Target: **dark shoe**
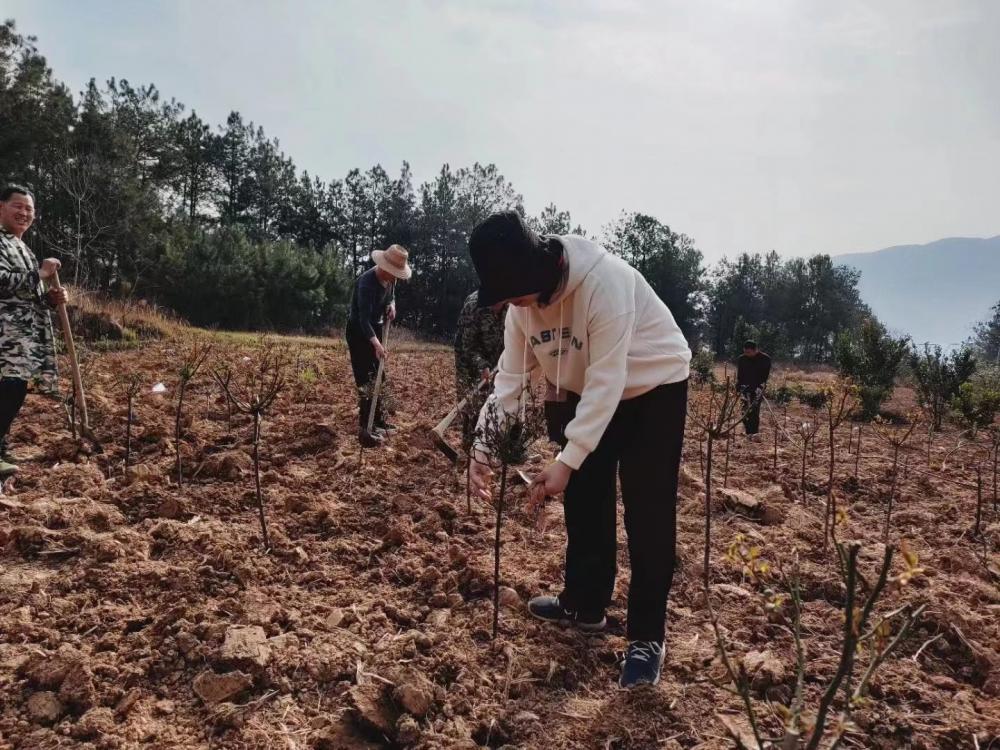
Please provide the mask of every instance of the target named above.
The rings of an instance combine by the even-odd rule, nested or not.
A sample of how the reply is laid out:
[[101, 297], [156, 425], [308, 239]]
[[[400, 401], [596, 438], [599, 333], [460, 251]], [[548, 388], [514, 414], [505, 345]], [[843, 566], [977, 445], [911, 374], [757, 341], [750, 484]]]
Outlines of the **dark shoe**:
[[598, 632], [604, 630], [607, 624], [606, 618], [603, 612], [595, 614], [578, 612], [567, 609], [560, 604], [558, 597], [548, 596], [539, 596], [529, 600], [528, 607], [529, 613], [539, 619], [558, 624], [564, 627], [572, 626], [588, 632]]
[[379, 419], [377, 419], [375, 423], [375, 427], [382, 431], [386, 433], [393, 433], [399, 430], [397, 426], [384, 421]]
[[373, 448], [381, 446], [385, 440], [384, 435], [377, 433], [370, 433], [365, 428], [359, 429], [358, 438], [362, 447]]
[[628, 689], [642, 685], [656, 685], [660, 679], [661, 668], [664, 660], [665, 650], [661, 642], [654, 641], [630, 641], [624, 658], [619, 684], [624, 689]]

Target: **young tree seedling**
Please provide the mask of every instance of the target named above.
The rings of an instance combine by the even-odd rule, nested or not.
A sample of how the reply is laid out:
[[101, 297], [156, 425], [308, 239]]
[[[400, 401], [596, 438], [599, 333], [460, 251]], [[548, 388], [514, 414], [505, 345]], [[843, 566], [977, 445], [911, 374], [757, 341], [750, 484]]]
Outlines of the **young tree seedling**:
[[920, 415], [916, 412], [909, 412], [907, 421], [902, 424], [897, 424], [881, 417], [876, 417], [872, 424], [876, 436], [891, 448], [893, 456], [892, 465], [892, 476], [886, 514], [886, 518], [883, 536], [883, 543], [888, 544], [894, 497], [898, 482], [899, 453], [906, 445], [920, 423]]
[[143, 378], [141, 373], [132, 371], [120, 374], [114, 379], [125, 397], [127, 409], [126, 416], [126, 430], [124, 464], [124, 471], [125, 481], [128, 482], [130, 475], [132, 443], [132, 431], [134, 420], [134, 401], [143, 386]]
[[724, 383], [708, 387], [702, 398], [693, 400], [689, 406], [689, 413], [692, 421], [701, 431], [707, 443], [707, 453], [705, 461], [705, 541], [703, 565], [703, 581], [707, 601], [709, 597], [710, 569], [713, 447], [716, 440], [725, 439], [741, 424], [747, 413], [743, 399], [728, 376]]
[[286, 349], [263, 340], [250, 361], [226, 378], [226, 365], [213, 371], [213, 376], [226, 393], [227, 397], [238, 411], [251, 417], [253, 421], [252, 443], [253, 447], [254, 484], [264, 547], [266, 551], [270, 546], [260, 474], [260, 451], [262, 418], [268, 411], [286, 386], [289, 358]]
[[857, 405], [856, 389], [852, 385], [840, 380], [834, 387], [827, 389], [825, 402], [830, 452], [827, 493], [827, 505], [824, 520], [824, 546], [833, 537], [836, 514], [836, 501], [834, 491], [834, 480], [836, 460], [836, 431], [844, 421], [853, 411]]
[[179, 374], [178, 396], [175, 413], [175, 446], [177, 481], [178, 489], [183, 485], [183, 475], [181, 450], [182, 428], [182, 413], [185, 395], [189, 384], [197, 375], [212, 351], [212, 344], [195, 340], [183, 354]]
[[477, 430], [471, 460], [497, 465], [500, 473], [500, 487], [494, 503], [496, 515], [494, 545], [494, 579], [492, 640], [496, 641], [499, 625], [499, 605], [501, 554], [501, 535], [508, 483], [508, 468], [524, 463], [527, 459], [527, 449], [543, 432], [544, 426], [541, 409], [536, 406], [529, 388], [525, 387], [522, 393], [522, 406], [518, 414], [505, 414], [497, 399], [488, 399], [484, 418]]

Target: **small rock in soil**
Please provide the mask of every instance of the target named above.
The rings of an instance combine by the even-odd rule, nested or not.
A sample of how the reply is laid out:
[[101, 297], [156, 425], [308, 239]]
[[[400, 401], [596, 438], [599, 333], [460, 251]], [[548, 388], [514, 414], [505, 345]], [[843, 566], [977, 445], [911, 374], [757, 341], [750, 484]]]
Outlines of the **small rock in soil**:
[[253, 686], [250, 676], [240, 671], [234, 671], [223, 674], [218, 674], [207, 670], [196, 677], [193, 684], [194, 692], [206, 703], [213, 704], [228, 700]]
[[71, 735], [77, 739], [84, 740], [112, 734], [115, 730], [116, 724], [111, 709], [103, 707], [89, 709], [71, 729]]
[[762, 690], [772, 686], [782, 684], [786, 678], [786, 670], [784, 664], [776, 658], [775, 654], [769, 650], [762, 651], [750, 651], [743, 657], [743, 666], [747, 673], [751, 676], [753, 687], [758, 690]]
[[412, 745], [417, 743], [420, 739], [422, 734], [418, 723], [411, 715], [402, 715], [397, 722], [397, 741], [404, 745]]
[[416, 673], [410, 673], [403, 682], [397, 686], [392, 696], [402, 708], [417, 718], [423, 718], [434, 705], [434, 693], [433, 686], [426, 678]]
[[61, 701], [79, 711], [85, 711], [94, 706], [96, 699], [96, 691], [92, 673], [87, 666], [80, 662], [71, 668], [60, 686], [59, 697]]
[[263, 628], [259, 626], [237, 626], [227, 629], [224, 642], [220, 654], [222, 662], [228, 667], [258, 669], [263, 668], [268, 664], [271, 654], [266, 634]]
[[32, 694], [28, 699], [26, 707], [29, 718], [36, 723], [44, 725], [50, 725], [56, 722], [63, 714], [65, 710], [63, 705], [52, 691], [42, 691]]
[[394, 734], [398, 713], [386, 699], [384, 687], [376, 685], [353, 686], [349, 692], [350, 700], [354, 709], [355, 718], [361, 726], [371, 729], [390, 737]]
[[505, 586], [501, 586], [499, 593], [499, 601], [502, 607], [517, 608], [521, 606], [521, 598], [517, 591], [510, 587]]

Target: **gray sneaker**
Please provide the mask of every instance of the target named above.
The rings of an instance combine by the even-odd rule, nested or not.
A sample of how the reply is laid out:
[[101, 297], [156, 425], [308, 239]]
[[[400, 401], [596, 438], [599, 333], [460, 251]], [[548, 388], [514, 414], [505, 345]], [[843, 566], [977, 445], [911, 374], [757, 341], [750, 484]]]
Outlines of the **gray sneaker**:
[[6, 460], [0, 460], [0, 477], [10, 476], [17, 473], [19, 471], [19, 467], [15, 464]]
[[657, 641], [630, 641], [624, 658], [619, 684], [624, 689], [629, 689], [643, 685], [655, 685], [659, 683], [661, 670], [665, 655], [665, 650], [663, 644]]

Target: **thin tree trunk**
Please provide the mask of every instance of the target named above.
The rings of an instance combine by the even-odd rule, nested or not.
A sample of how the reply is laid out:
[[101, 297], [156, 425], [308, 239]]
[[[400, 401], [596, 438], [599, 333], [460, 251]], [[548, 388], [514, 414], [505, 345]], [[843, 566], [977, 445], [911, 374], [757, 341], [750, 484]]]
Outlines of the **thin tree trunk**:
[[801, 495], [801, 503], [805, 506], [806, 496], [806, 488], [805, 488], [807, 464], [807, 458], [810, 441], [804, 439], [802, 452], [800, 489]]
[[183, 378], [180, 383], [178, 401], [175, 419], [175, 444], [176, 464], [177, 480], [178, 488], [182, 487], [183, 481], [181, 451], [181, 428], [182, 410], [186, 387], [186, 382]]
[[505, 462], [501, 468], [501, 479], [500, 490], [496, 506], [496, 521], [494, 550], [495, 554], [494, 569], [494, 591], [493, 602], [494, 606], [493, 619], [492, 639], [495, 640], [498, 634], [499, 620], [500, 561], [501, 557], [501, 534], [503, 507], [507, 478], [507, 466]]
[[858, 434], [855, 458], [855, 464], [854, 477], [856, 481], [859, 476], [859, 468], [862, 446], [862, 433], [863, 425], [859, 424], [858, 429]]
[[827, 504], [824, 528], [824, 547], [832, 534], [832, 528], [835, 524], [836, 512], [836, 506], [834, 494], [835, 452], [835, 436], [834, 427], [832, 421], [829, 428], [830, 444], [830, 456], [828, 482]]
[[467, 508], [468, 513], [471, 515], [472, 511], [471, 498], [471, 464], [473, 459], [470, 454], [467, 462], [466, 475], [466, 486]]
[[253, 415], [254, 421], [253, 452], [255, 483], [255, 487], [260, 520], [265, 551], [270, 548], [269, 536], [266, 519], [260, 477], [259, 449], [261, 426], [261, 417], [259, 411], [254, 411]]
[[707, 439], [707, 453], [705, 477], [705, 541], [703, 567], [703, 576], [706, 589], [706, 598], [708, 595], [710, 575], [711, 518], [712, 482], [713, 438], [710, 432]]
[[976, 472], [977, 486], [977, 504], [975, 525], [974, 534], [980, 536], [983, 499], [983, 492], [982, 469], [981, 464], [977, 463], [975, 468]]
[[774, 433], [773, 456], [773, 470], [777, 476], [778, 464], [778, 446], [779, 426], [776, 418], [774, 421]]
[[1000, 441], [994, 445], [993, 458], [993, 509], [995, 513], [998, 509], [998, 453], [1000, 453]]
[[131, 394], [128, 396], [127, 411], [126, 441], [125, 444], [125, 477], [126, 483], [129, 481], [130, 471], [132, 439], [133, 410], [133, 398]]
[[725, 456], [724, 479], [724, 488], [728, 488], [729, 469], [731, 448], [731, 444], [732, 440], [730, 434], [726, 439], [726, 452]]
[[929, 471], [931, 467], [932, 446], [933, 432], [933, 424], [928, 430], [928, 436], [926, 454], [926, 466]]
[[888, 545], [894, 494], [896, 488], [898, 469], [898, 462], [899, 446], [894, 446], [893, 463], [893, 470], [889, 496], [888, 501], [886, 519], [883, 537], [884, 544]]

